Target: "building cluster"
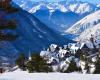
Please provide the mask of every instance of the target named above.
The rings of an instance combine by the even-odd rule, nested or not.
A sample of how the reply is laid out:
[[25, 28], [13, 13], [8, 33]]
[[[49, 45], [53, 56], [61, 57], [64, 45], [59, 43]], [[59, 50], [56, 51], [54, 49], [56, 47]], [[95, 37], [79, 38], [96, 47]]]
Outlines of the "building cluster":
[[[88, 44], [82, 43], [77, 42], [79, 43], [77, 43], [70, 43], [67, 45], [63, 45], [65, 46], [59, 47], [59, 46], [55, 44], [51, 44], [48, 49], [40, 52], [40, 56], [41, 56], [45, 59], [46, 59], [48, 64], [52, 66], [54, 71], [58, 71], [58, 69], [63, 70], [63, 71], [67, 69], [69, 65], [72, 60], [76, 63], [77, 67], [81, 67], [83, 73], [85, 73], [85, 69], [84, 71], [86, 63], [85, 62], [87, 61], [81, 60], [81, 56], [83, 56], [84, 58], [86, 57], [87, 59], [85, 60], [90, 59], [93, 61], [91, 62], [95, 62], [97, 58], [98, 54], [99, 56], [99, 52], [98, 49], [100, 48], [88, 48], [90, 47], [86, 45]], [[91, 67], [93, 71], [90, 71], [90, 73], [94, 73], [93, 72], [95, 69], [95, 65], [91, 63], [92, 64], [88, 64], [93, 67]]]

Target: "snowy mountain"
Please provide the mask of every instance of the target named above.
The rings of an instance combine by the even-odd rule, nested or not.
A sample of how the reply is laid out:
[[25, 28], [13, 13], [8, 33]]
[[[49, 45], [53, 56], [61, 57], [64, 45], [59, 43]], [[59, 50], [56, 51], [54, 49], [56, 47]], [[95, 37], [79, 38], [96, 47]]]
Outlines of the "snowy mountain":
[[[48, 45], [52, 43], [56, 43], [60, 45], [63, 44], [67, 43], [72, 41], [73, 40], [68, 40], [54, 31], [44, 24], [39, 20], [31, 14], [26, 11], [25, 11], [21, 9], [20, 8], [18, 12], [11, 13], [7, 14], [9, 13], [5, 13], [6, 15], [6, 17], [4, 18], [9, 19], [13, 19], [17, 21], [17, 28], [15, 32], [17, 33], [19, 37], [14, 41], [10, 42], [6, 42], [4, 41], [0, 42], [1, 47], [0, 48], [0, 54], [1, 58], [0, 59], [4, 59], [4, 58], [8, 60], [6, 61], [11, 60], [11, 62], [14, 61], [19, 54], [20, 53], [26, 53], [27, 57], [30, 50], [30, 52], [40, 52], [40, 50], [45, 49]], [[0, 13], [2, 12], [0, 9]]]
[[97, 11], [85, 17], [81, 20], [79, 21], [70, 28], [64, 32], [75, 36], [73, 39], [79, 40], [82, 41], [89, 41], [89, 40], [92, 34], [95, 39], [96, 39], [97, 43], [100, 43], [100, 10]]
[[77, 14], [72, 12], [68, 12], [62, 13], [61, 11], [57, 10], [51, 14], [50, 14], [48, 10], [40, 10], [35, 13], [34, 14], [37, 18], [51, 28], [57, 31], [62, 32], [66, 29], [68, 28], [73, 24], [79, 20], [81, 19], [79, 18], [83, 17]]
[[55, 2], [51, 3], [53, 2], [47, 2], [43, 1], [39, 2], [34, 2], [27, 0], [28, 1], [20, 0], [22, 1], [14, 0], [14, 2], [18, 2], [16, 3], [20, 5], [20, 7], [21, 7], [32, 13], [34, 13], [39, 10], [47, 9], [50, 11], [48, 12], [52, 12], [51, 13], [56, 11], [57, 10], [61, 11], [62, 12], [67, 12], [71, 11], [77, 13], [82, 14], [95, 11], [96, 10], [99, 8], [100, 8], [98, 5], [98, 7], [95, 5], [90, 3], [78, 1], [67, 1]]
[[23, 1], [25, 0], [19, 1], [20, 0], [15, 0], [13, 1], [20, 5], [20, 7], [21, 7], [25, 10], [26, 10], [36, 16], [40, 21], [44, 23], [51, 28], [62, 33], [63, 33], [65, 29], [67, 29], [77, 22], [77, 21], [81, 19], [92, 12], [96, 11], [96, 10], [100, 9], [100, 7], [96, 5], [89, 3], [78, 1], [67, 1], [55, 2], [51, 3], [53, 2], [47, 2], [43, 1], [39, 2], [34, 2], [27, 0], [29, 1]]
[[73, 34], [78, 34], [78, 35], [88, 28], [92, 27], [100, 23], [100, 10], [97, 11], [87, 16], [81, 20], [79, 21], [70, 28], [69, 29], [64, 32], [67, 32]]
[[87, 29], [84, 31], [83, 31], [81, 35], [77, 38], [75, 38], [82, 41], [86, 41], [90, 39], [92, 34], [93, 36], [97, 42], [98, 43], [100, 43], [100, 23], [98, 24], [97, 25]]

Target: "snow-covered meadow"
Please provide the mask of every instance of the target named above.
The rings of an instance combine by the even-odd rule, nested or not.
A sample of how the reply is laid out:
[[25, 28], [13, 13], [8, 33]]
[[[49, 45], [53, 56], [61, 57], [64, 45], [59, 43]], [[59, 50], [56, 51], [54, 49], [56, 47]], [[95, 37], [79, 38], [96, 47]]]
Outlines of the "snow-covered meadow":
[[75, 72], [73, 73], [29, 73], [25, 71], [21, 71], [17, 70], [18, 71], [3, 73], [4, 74], [0, 74], [0, 80], [100, 80], [100, 75], [98, 74], [80, 74]]

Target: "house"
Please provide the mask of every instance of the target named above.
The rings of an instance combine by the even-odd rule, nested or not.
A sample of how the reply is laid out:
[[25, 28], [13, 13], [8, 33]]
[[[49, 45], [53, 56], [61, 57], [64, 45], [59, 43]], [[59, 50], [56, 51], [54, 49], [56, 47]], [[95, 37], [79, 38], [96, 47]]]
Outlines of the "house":
[[91, 49], [86, 45], [88, 44], [82, 43], [81, 44], [80, 49], [84, 51], [89, 51]]
[[51, 44], [49, 47], [48, 51], [55, 52], [53, 51], [57, 51], [56, 50], [58, 47], [59, 46], [55, 44]]
[[80, 42], [76, 43], [71, 43], [69, 44], [71, 53], [75, 55], [76, 58], [79, 58], [80, 56], [81, 53], [82, 55], [82, 52], [87, 53], [89, 50], [88, 46], [84, 43], [78, 43]]
[[76, 43], [71, 43], [67, 46], [69, 46], [71, 53], [75, 54], [77, 52], [80, 47], [81, 46]]
[[59, 58], [64, 58], [68, 51], [63, 49], [60, 49], [58, 55], [59, 53]]

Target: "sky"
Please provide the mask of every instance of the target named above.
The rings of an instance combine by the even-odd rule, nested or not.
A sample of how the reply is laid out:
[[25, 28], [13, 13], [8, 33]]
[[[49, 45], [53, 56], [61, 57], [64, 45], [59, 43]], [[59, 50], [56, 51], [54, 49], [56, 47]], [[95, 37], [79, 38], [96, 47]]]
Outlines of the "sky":
[[[77, 1], [81, 1], [85, 2], [85, 1], [96, 4], [100, 4], [100, 0], [75, 0]], [[31, 0], [34, 1], [53, 1], [51, 2], [56, 1], [64, 1], [62, 0]], [[68, 0], [66, 1], [70, 1], [72, 0]]]

